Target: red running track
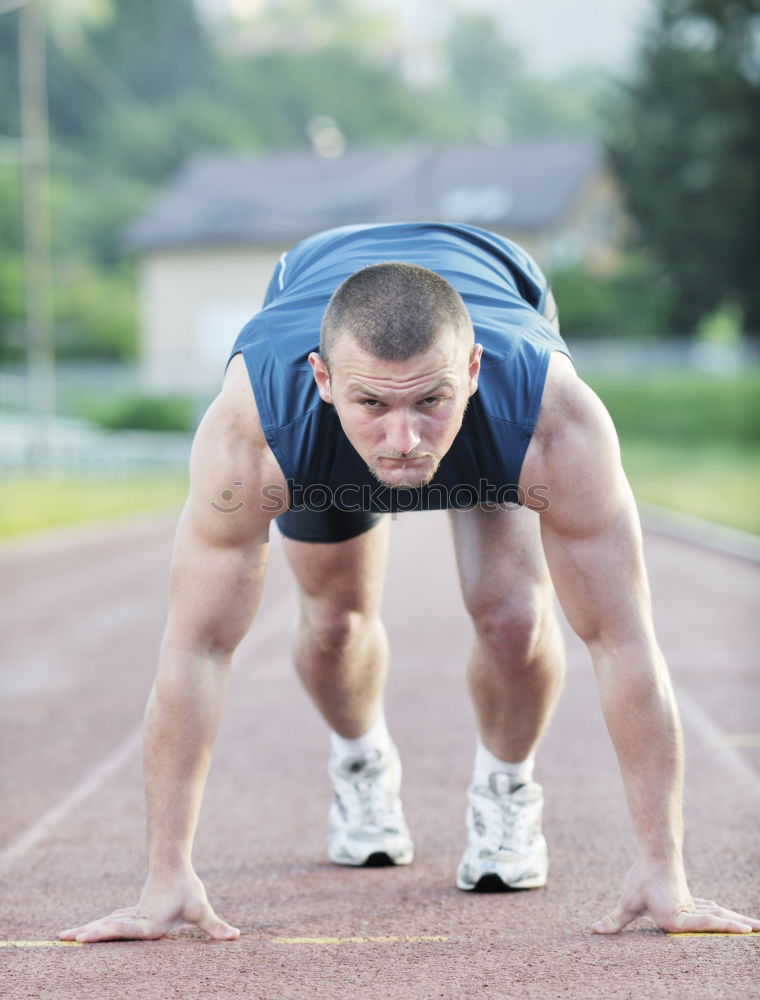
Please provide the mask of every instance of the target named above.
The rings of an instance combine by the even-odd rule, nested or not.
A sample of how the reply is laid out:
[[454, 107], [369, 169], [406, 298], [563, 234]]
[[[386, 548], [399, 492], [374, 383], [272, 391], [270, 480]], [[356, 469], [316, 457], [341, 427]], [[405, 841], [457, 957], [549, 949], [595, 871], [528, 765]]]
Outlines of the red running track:
[[[265, 595], [257, 621], [239, 651], [198, 835], [195, 860], [216, 909], [244, 932], [236, 943], [217, 943], [189, 930], [157, 942], [0, 948], [1, 998], [225, 998], [365, 1000], [547, 998], [644, 998], [757, 1000], [760, 995], [760, 937], [668, 938], [643, 920], [618, 937], [593, 937], [588, 926], [612, 906], [634, 849], [621, 783], [601, 717], [590, 662], [581, 644], [570, 635], [567, 685], [536, 768], [546, 794], [545, 830], [550, 848], [550, 882], [543, 891], [491, 896], [465, 894], [454, 888], [454, 872], [463, 844], [464, 799], [475, 735], [463, 677], [469, 629], [459, 596], [445, 515], [412, 513], [395, 520], [385, 610], [393, 650], [387, 715], [405, 764], [404, 802], [418, 851], [409, 869], [339, 869], [324, 860], [327, 734], [290, 670], [288, 648], [294, 596], [280, 548], [273, 544]], [[173, 523], [163, 518], [71, 533], [0, 548], [2, 669], [0, 866], [3, 941], [50, 942], [60, 929], [135, 902], [142, 882], [144, 820], [137, 734], [162, 629]], [[745, 912], [760, 913], [760, 679], [758, 675], [760, 566], [674, 540], [649, 536], [647, 546], [660, 638], [674, 674], [687, 739], [687, 857], [693, 891]]]

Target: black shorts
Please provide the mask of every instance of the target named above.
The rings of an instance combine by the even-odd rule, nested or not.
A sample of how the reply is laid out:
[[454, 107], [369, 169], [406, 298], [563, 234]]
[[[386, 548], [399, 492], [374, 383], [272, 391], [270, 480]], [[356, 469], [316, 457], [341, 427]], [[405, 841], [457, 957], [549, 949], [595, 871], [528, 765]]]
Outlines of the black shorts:
[[344, 511], [331, 507], [325, 510], [316, 511], [306, 510], [288, 511], [276, 518], [277, 525], [284, 536], [293, 540], [316, 543], [332, 543], [345, 541], [366, 532], [376, 525], [386, 515], [380, 512], [362, 511]]

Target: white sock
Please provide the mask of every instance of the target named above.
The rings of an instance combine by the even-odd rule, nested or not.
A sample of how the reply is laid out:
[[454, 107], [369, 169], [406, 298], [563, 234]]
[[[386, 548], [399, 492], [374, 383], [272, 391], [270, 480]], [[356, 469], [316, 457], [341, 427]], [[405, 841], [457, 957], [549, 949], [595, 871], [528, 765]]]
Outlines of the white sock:
[[340, 759], [345, 758], [361, 757], [374, 749], [384, 753], [390, 748], [391, 740], [386, 724], [384, 713], [382, 708], [377, 719], [371, 728], [365, 733], [359, 737], [351, 739], [345, 738], [330, 729], [330, 741], [333, 754]]
[[474, 782], [478, 784], [488, 785], [490, 775], [496, 773], [504, 773], [509, 775], [511, 780], [510, 784], [521, 784], [532, 780], [535, 760], [533, 753], [523, 761], [514, 763], [503, 761], [495, 757], [483, 744], [479, 738], [476, 745], [476, 753], [473, 778]]

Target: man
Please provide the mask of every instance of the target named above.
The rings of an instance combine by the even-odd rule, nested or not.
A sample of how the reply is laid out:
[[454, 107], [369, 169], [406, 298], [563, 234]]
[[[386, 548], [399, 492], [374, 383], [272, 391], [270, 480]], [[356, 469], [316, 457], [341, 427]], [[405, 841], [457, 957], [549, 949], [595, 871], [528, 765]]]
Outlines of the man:
[[261, 310], [238, 336], [221, 391], [198, 428], [192, 455], [190, 494], [179, 525], [173, 562], [170, 609], [145, 723], [144, 759], [149, 833], [149, 869], [139, 904], [62, 933], [63, 939], [155, 938], [179, 922], [195, 924], [217, 939], [234, 938], [239, 932], [216, 916], [192, 867], [191, 849], [232, 655], [255, 615], [265, 569], [270, 522], [278, 515], [285, 552], [298, 582], [301, 606], [295, 658], [299, 674], [331, 730], [330, 772], [335, 792], [328, 832], [328, 856], [338, 864], [410, 863], [414, 849], [399, 800], [400, 764], [381, 711], [388, 645], [378, 615], [389, 510], [449, 508], [463, 593], [475, 629], [468, 674], [480, 733], [467, 811], [468, 840], [455, 879], [461, 889], [543, 886], [547, 877], [546, 846], [540, 828], [542, 792], [532, 777], [534, 751], [551, 715], [562, 681], [563, 652], [552, 608], [553, 588], [595, 663], [604, 714], [621, 768], [640, 849], [616, 909], [592, 928], [614, 933], [645, 912], [664, 930], [750, 931], [760, 923], [689, 895], [682, 860], [682, 755], [680, 727], [665, 663], [654, 639], [636, 508], [620, 464], [614, 428], [600, 401], [577, 377], [558, 329], [553, 299], [535, 263], [513, 243], [474, 227], [425, 224], [340, 228], [308, 239], [282, 257]]

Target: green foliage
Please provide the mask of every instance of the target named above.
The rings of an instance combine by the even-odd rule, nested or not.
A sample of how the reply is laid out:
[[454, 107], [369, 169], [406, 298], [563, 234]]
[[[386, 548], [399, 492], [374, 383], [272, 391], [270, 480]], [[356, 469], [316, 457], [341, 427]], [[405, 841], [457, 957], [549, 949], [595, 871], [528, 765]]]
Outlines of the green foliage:
[[571, 132], [575, 131], [592, 134], [598, 129], [594, 96], [598, 83], [593, 77], [575, 74], [559, 83], [533, 79], [524, 72], [519, 51], [503, 38], [494, 19], [488, 14], [461, 10], [453, 18], [447, 46], [450, 79], [444, 90], [444, 101], [450, 117], [458, 121], [460, 138], [484, 138], [488, 141], [499, 141], [507, 136]]
[[335, 119], [348, 140], [355, 143], [381, 143], [403, 139], [419, 130], [421, 118], [420, 101], [407, 90], [396, 75], [381, 65], [342, 45], [333, 45], [304, 52], [285, 50], [269, 50], [230, 66], [230, 78], [234, 86], [231, 100], [241, 119], [248, 122], [248, 136], [253, 130], [258, 144], [279, 146], [304, 144], [308, 124], [315, 115], [327, 115]]
[[96, 357], [113, 359], [134, 357], [137, 352], [137, 323], [133, 268], [123, 266], [118, 270], [102, 271], [83, 259], [64, 258], [64, 262], [58, 265], [55, 276], [54, 293], [56, 324], [56, 354], [59, 359]]
[[[306, 145], [310, 123], [317, 115], [334, 117], [349, 144], [391, 144], [415, 136], [454, 141], [589, 127], [587, 80], [559, 88], [526, 78], [515, 50], [501, 36], [493, 20], [481, 14], [461, 14], [454, 23], [445, 54], [451, 66], [450, 79], [423, 87], [409, 87], [388, 54], [387, 42], [396, 29], [383, 9], [372, 13], [350, 0], [277, 0], [256, 22], [210, 26], [199, 19], [195, 0], [81, 0], [48, 5], [48, 88], [51, 147], [51, 201], [58, 356], [131, 357], [135, 349], [135, 310], [127, 272], [122, 269], [124, 228], [187, 159], [199, 152]], [[22, 349], [23, 282], [18, 166], [0, 164], [0, 241], [4, 261], [0, 273], [0, 359], [19, 359]], [[18, 10], [0, 17], [0, 135], [18, 135]]]
[[0, 15], [0, 93], [3, 97], [0, 101], [0, 136], [18, 136], [20, 129], [19, 96], [18, 63], [18, 17], [14, 14]]
[[621, 87], [610, 125], [610, 141], [614, 159], [624, 185], [629, 207], [639, 226], [640, 242], [654, 250], [672, 282], [674, 296], [669, 326], [675, 331], [693, 331], [702, 316], [730, 300], [742, 307], [748, 331], [760, 332], [760, 244], [757, 240], [758, 211], [760, 207], [760, 131], [757, 127], [757, 110], [760, 105], [760, 62], [756, 38], [760, 0], [659, 0], [657, 15], [641, 51], [639, 71], [631, 85]]
[[136, 394], [106, 401], [94, 400], [84, 403], [81, 413], [98, 426], [108, 430], [117, 430], [130, 429], [164, 431], [190, 431], [194, 428], [196, 415], [194, 402], [190, 398], [182, 396], [162, 396], [142, 394]]
[[124, 175], [100, 161], [65, 153], [60, 147], [54, 150], [51, 185], [53, 259], [64, 259], [72, 255], [91, 259], [93, 265], [106, 273], [120, 266], [124, 256], [122, 237], [123, 229], [146, 205], [152, 194], [152, 188], [148, 184]]
[[643, 259], [632, 256], [627, 258], [616, 272], [610, 275], [595, 274], [580, 266], [552, 272], [551, 283], [558, 306], [562, 332], [565, 337], [600, 338], [656, 338], [666, 326], [672, 293], [670, 286], [661, 279]]
[[20, 197], [21, 193], [17, 170], [3, 164], [0, 168], [0, 247], [2, 251], [2, 265], [0, 269], [0, 360], [19, 360], [23, 344], [21, 326], [24, 309], [24, 284], [23, 263], [20, 251], [21, 239]]

